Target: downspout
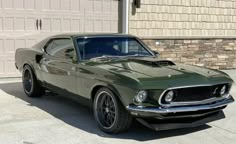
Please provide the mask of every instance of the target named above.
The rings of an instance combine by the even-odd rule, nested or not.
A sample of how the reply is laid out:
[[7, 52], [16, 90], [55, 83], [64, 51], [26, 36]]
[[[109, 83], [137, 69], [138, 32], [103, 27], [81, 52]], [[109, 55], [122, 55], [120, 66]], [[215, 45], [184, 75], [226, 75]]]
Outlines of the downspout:
[[129, 33], [129, 0], [122, 0], [122, 33], [127, 34]]

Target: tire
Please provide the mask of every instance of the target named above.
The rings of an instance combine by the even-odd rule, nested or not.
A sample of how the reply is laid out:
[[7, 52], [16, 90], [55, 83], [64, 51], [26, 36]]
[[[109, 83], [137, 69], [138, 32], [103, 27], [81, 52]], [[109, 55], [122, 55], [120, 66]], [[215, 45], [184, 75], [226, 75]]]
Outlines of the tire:
[[38, 82], [34, 73], [29, 65], [25, 65], [23, 69], [22, 78], [23, 87], [25, 94], [29, 97], [39, 97], [43, 95], [45, 91], [40, 85]]
[[99, 128], [104, 132], [112, 134], [118, 133], [128, 130], [131, 125], [132, 121], [132, 117], [128, 112], [123, 106], [120, 101], [117, 97], [112, 91], [107, 88], [102, 88], [97, 91], [93, 104], [93, 108], [94, 116]]

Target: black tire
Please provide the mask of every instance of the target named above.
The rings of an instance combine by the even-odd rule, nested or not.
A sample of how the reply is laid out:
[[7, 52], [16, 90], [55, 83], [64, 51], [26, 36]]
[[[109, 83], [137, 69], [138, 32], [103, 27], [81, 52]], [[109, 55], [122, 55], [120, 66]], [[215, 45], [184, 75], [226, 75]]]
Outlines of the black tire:
[[97, 91], [97, 92], [94, 99], [93, 106], [94, 116], [99, 128], [104, 132], [113, 134], [122, 132], [128, 130], [131, 125], [132, 121], [132, 117], [124, 107], [121, 103], [119, 99], [117, 97], [112, 91], [107, 88], [102, 88]]
[[29, 97], [39, 97], [43, 95], [45, 91], [40, 85], [38, 82], [34, 73], [29, 65], [25, 65], [23, 69], [22, 78], [23, 87], [25, 94]]

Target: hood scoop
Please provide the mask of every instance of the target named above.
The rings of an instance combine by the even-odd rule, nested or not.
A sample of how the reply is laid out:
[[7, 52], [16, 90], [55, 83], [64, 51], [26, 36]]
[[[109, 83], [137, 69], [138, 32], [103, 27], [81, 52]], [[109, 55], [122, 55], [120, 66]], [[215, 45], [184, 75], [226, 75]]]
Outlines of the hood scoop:
[[157, 67], [162, 66], [171, 66], [175, 65], [175, 63], [171, 61], [167, 60], [161, 60], [154, 58], [131, 58], [130, 60], [140, 63], [154, 66], [159, 66]]

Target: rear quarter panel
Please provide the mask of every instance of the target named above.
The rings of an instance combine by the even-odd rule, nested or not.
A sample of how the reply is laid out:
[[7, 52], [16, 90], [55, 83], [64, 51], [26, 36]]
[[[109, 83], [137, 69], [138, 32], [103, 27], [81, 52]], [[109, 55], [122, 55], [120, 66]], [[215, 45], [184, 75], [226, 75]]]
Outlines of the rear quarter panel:
[[21, 73], [22, 73], [24, 65], [26, 64], [30, 65], [36, 75], [36, 76], [38, 80], [42, 80], [41, 72], [39, 64], [36, 63], [36, 59], [35, 59], [37, 54], [42, 54], [42, 52], [36, 49], [30, 48], [20, 48], [16, 50], [15, 57], [15, 62], [16, 66]]

